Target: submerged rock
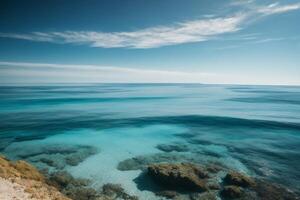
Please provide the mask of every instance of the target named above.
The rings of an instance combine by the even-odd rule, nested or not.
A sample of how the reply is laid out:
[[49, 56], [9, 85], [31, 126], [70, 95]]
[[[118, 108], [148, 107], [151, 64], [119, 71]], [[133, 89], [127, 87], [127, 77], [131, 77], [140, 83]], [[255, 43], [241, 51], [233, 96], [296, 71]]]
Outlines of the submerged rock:
[[115, 200], [119, 199], [124, 200], [138, 200], [138, 197], [127, 194], [121, 186], [122, 185], [116, 184], [109, 184], [111, 183], [103, 185], [102, 190], [100, 197], [101, 199], [110, 200]]
[[108, 183], [108, 184], [103, 185], [102, 190], [102, 194], [115, 198], [122, 195], [123, 192], [124, 194], [124, 189], [120, 186], [122, 185], [116, 184], [112, 184]]
[[53, 168], [56, 170], [63, 170], [63, 169], [66, 165], [65, 159], [65, 155], [61, 154], [41, 154], [36, 156], [27, 158], [27, 160], [33, 163], [39, 167], [39, 169], [46, 169]]
[[241, 188], [237, 186], [225, 186], [223, 190], [221, 192], [222, 197], [224, 197], [226, 199], [233, 199], [238, 198], [242, 196], [243, 192]]
[[135, 170], [141, 169], [142, 170], [147, 168], [147, 166], [152, 164], [165, 162], [169, 163], [180, 162], [185, 162], [190, 160], [192, 160], [184, 156], [168, 153], [160, 153], [156, 154], [152, 154], [143, 156], [139, 156], [122, 161], [118, 164], [117, 169], [122, 171]]
[[185, 152], [189, 150], [187, 145], [183, 144], [160, 144], [156, 146], [156, 148], [162, 151], [166, 152], [170, 152], [174, 151], [179, 152]]
[[62, 170], [66, 165], [75, 166], [84, 161], [88, 157], [97, 153], [98, 152], [96, 148], [92, 146], [64, 144], [51, 145], [45, 145], [39, 144], [34, 146], [34, 149], [30, 146], [25, 145], [24, 147], [16, 146], [11, 146], [6, 149], [8, 155], [13, 155], [17, 159], [25, 159], [28, 161], [33, 163], [40, 168], [53, 168], [56, 170]]
[[217, 194], [215, 192], [207, 191], [208, 192], [200, 193], [193, 193], [189, 195], [190, 199], [191, 200], [217, 200]]
[[68, 187], [71, 188], [71, 186], [78, 187], [82, 187], [89, 186], [87, 185], [91, 182], [87, 179], [77, 178], [75, 178], [65, 171], [60, 171], [54, 173], [49, 176], [49, 182], [52, 186], [53, 185], [61, 190], [66, 190], [64, 189]]
[[68, 185], [67, 187], [62, 190], [62, 194], [63, 193], [70, 198], [74, 200], [96, 200], [98, 196], [98, 194], [96, 190], [92, 188], [88, 187], [83, 187], [71, 185]]
[[289, 190], [279, 185], [272, 183], [267, 182], [262, 180], [257, 180], [256, 183], [256, 187], [255, 185], [254, 190], [259, 198], [263, 200], [295, 200], [300, 199], [300, 196]]
[[163, 186], [167, 188], [172, 188], [176, 190], [197, 191], [205, 191], [207, 190], [205, 178], [208, 178], [208, 174], [199, 167], [189, 163], [181, 163], [179, 164], [153, 164], [148, 167], [148, 174], [158, 183]]
[[97, 149], [93, 147], [89, 146], [75, 145], [74, 146], [66, 145], [66, 147], [59, 147], [55, 148], [51, 146], [40, 149], [41, 151], [29, 157], [26, 156], [27, 160], [34, 163], [41, 168], [47, 168], [52, 167], [56, 170], [63, 170], [67, 165], [72, 166], [76, 166], [90, 156], [95, 154], [97, 153]]
[[73, 166], [77, 166], [78, 164], [82, 162], [88, 157], [97, 153], [97, 152], [96, 148], [90, 147], [84, 147], [86, 148], [82, 148], [76, 152], [69, 155], [65, 158], [66, 164]]
[[178, 196], [179, 195], [176, 191], [168, 190], [163, 190], [165, 191], [156, 192], [156, 195], [159, 196], [165, 197], [171, 199], [172, 199]]
[[231, 171], [225, 176], [224, 180], [225, 184], [232, 185], [234, 185], [244, 187], [254, 187], [255, 185], [255, 181], [251, 178], [243, 174], [236, 172]]
[[52, 173], [49, 178], [49, 183], [57, 188], [64, 194], [70, 198], [76, 200], [97, 200], [97, 198], [101, 195], [98, 191], [91, 187], [89, 187], [90, 181], [87, 179], [75, 178], [70, 174], [68, 172], [62, 171]]
[[223, 167], [219, 165], [214, 164], [210, 164], [206, 166], [206, 170], [211, 173], [217, 173], [223, 169]]
[[136, 200], [139, 198], [130, 195], [125, 192], [121, 185], [115, 184], [107, 184], [103, 185], [102, 190], [98, 191], [93, 188], [89, 186], [90, 181], [86, 179], [75, 178], [65, 171], [60, 171], [62, 172], [57, 172], [50, 175], [49, 182], [52, 185], [56, 187], [64, 194], [70, 198], [76, 200]]
[[219, 184], [216, 182], [209, 182], [208, 184], [207, 182], [207, 187], [211, 190], [219, 190], [221, 188]]

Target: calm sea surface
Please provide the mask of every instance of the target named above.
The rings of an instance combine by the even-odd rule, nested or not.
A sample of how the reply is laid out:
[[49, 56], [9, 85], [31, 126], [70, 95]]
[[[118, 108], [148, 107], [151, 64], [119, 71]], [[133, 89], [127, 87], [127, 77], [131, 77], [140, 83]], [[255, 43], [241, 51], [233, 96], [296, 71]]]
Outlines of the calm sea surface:
[[[189, 151], [176, 153], [189, 156], [200, 162], [218, 162], [226, 166], [253, 176], [262, 177], [287, 186], [294, 190], [300, 191], [300, 87], [272, 86], [205, 85], [199, 84], [95, 84], [93, 85], [67, 85], [12, 87], [0, 87], [0, 152], [12, 159], [25, 159], [40, 168], [46, 168], [50, 170], [65, 169], [76, 177], [83, 177], [91, 179], [95, 187], [100, 186], [105, 183], [120, 183], [127, 191], [149, 199], [153, 198], [153, 194], [149, 191], [145, 191], [140, 189], [136, 180], [142, 170], [118, 170], [119, 162], [138, 156], [150, 157], [164, 152], [156, 147], [160, 144], [183, 144], [189, 147]], [[85, 158], [74, 164], [66, 163], [62, 151], [54, 151], [53, 147], [62, 149], [68, 147], [77, 149]], [[44, 154], [59, 164], [53, 166], [39, 160]], [[97, 151], [91, 154], [86, 151], [90, 147]], [[68, 150], [63, 153], [68, 154]]]

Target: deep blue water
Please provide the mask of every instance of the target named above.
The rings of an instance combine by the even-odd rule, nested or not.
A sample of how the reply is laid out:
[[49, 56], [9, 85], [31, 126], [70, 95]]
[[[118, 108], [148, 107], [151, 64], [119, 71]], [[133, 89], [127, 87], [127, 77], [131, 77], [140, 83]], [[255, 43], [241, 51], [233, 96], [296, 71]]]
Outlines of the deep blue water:
[[95, 147], [99, 151], [76, 166], [65, 166], [65, 170], [78, 177], [91, 178], [96, 186], [108, 182], [121, 183], [129, 192], [150, 198], [151, 194], [137, 189], [134, 179], [140, 174], [141, 170], [121, 171], [117, 169], [118, 162], [137, 156], [150, 155], [162, 152], [155, 146], [159, 144], [180, 143], [189, 145], [190, 151], [185, 153], [191, 155], [200, 162], [219, 162], [231, 168], [259, 177], [263, 177], [289, 187], [294, 190], [300, 191], [300, 87], [275, 86], [204, 85], [200, 84], [96, 84], [92, 85], [64, 85], [42, 86], [6, 86], [0, 87], [0, 146], [1, 152], [13, 159], [25, 158], [40, 167], [48, 167], [34, 161], [34, 156], [48, 146], [82, 145]]

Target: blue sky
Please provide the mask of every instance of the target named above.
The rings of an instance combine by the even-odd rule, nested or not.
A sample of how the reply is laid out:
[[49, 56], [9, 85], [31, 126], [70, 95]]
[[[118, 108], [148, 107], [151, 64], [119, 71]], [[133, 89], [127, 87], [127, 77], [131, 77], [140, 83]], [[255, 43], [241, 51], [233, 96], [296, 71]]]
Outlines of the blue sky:
[[75, 82], [81, 83], [96, 82], [189, 82], [212, 83], [258, 84], [279, 84], [300, 85], [300, 0], [214, 0], [91, 0], [85, 1], [73, 0], [29, 1], [2, 0], [0, 14], [0, 84], [8, 84], [12, 83], [29, 84]]

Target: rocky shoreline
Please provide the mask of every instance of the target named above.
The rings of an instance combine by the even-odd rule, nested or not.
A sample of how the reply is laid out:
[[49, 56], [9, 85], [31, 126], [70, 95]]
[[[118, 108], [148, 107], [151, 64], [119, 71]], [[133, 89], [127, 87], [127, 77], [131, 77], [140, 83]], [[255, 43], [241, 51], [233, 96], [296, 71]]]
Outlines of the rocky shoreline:
[[21, 160], [13, 162], [2, 156], [0, 156], [0, 199], [7, 200], [72, 200], [114, 200], [118, 199], [131, 200], [137, 200], [137, 197], [127, 194], [121, 186], [117, 184], [105, 184], [99, 191], [94, 189], [90, 185], [90, 181], [86, 179], [77, 179], [73, 177], [68, 173], [64, 171], [59, 171], [49, 174], [48, 173], [44, 174], [28, 163]]
[[7, 200], [17, 199], [20, 200], [55, 200], [53, 199], [62, 200], [69, 200], [69, 198], [64, 195], [60, 192], [54, 187], [47, 184], [44, 176], [35, 168], [26, 162], [24, 161], [20, 161], [12, 162], [0, 155], [0, 175], [1, 179], [0, 184], [1, 191], [0, 195], [0, 199]]
[[[298, 195], [279, 185], [260, 179], [254, 178], [238, 172], [230, 170], [221, 166], [212, 164], [207, 165], [203, 165], [185, 162], [179, 162], [171, 163], [163, 162], [157, 163], [145, 162], [147, 165], [142, 164], [142, 172], [140, 176], [141, 180], [148, 178], [157, 189], [147, 188], [151, 191], [155, 193], [158, 199], [193, 200], [215, 200], [219, 199], [256, 200], [292, 200], [300, 199]], [[9, 199], [36, 200], [71, 200], [138, 200], [138, 196], [129, 195], [119, 184], [105, 184], [98, 190], [94, 189], [88, 179], [83, 179], [75, 178], [65, 171], [58, 171], [51, 173], [41, 173], [36, 168], [24, 161], [11, 161], [0, 155], [0, 199], [11, 200]]]
[[279, 185], [262, 180], [250, 177], [244, 174], [234, 171], [228, 171], [225, 175], [220, 177], [220, 173], [224, 173], [223, 169], [218, 166], [201, 166], [189, 163], [179, 163], [175, 164], [165, 163], [160, 164], [155, 164], [148, 166], [147, 174], [152, 177], [155, 182], [163, 187], [162, 191], [157, 192], [156, 194], [170, 199], [195, 200], [239, 199], [240, 200], [288, 200], [299, 199], [298, 195]]

